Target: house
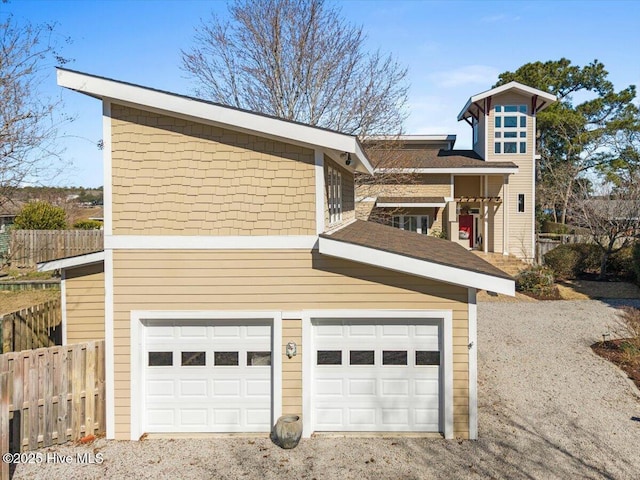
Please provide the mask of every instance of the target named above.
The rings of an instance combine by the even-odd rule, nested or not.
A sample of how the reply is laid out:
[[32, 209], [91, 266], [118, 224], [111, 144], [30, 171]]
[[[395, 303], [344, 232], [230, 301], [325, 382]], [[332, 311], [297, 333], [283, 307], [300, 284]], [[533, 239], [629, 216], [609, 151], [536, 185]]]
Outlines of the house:
[[513, 255], [524, 260], [532, 261], [535, 254], [535, 199], [536, 115], [555, 101], [556, 96], [515, 82], [511, 82], [474, 96], [469, 99], [458, 116], [458, 120], [465, 120], [472, 128], [473, 150], [454, 150], [455, 135], [424, 135], [369, 139], [367, 153], [375, 167], [376, 175], [373, 180], [358, 187], [358, 218], [379, 220], [401, 229], [426, 234], [439, 234], [470, 249]]
[[138, 440], [144, 433], [267, 432], [282, 414], [302, 415], [304, 437], [314, 432], [436, 432], [447, 438], [477, 438], [477, 372], [476, 293], [480, 288], [513, 296], [513, 279], [455, 243], [355, 219], [354, 172], [373, 173], [372, 163], [356, 137], [179, 95], [65, 69], [58, 69], [58, 85], [101, 100], [104, 125], [104, 251], [42, 263], [40, 270], [60, 269], [63, 273], [65, 342], [105, 338], [107, 438]]

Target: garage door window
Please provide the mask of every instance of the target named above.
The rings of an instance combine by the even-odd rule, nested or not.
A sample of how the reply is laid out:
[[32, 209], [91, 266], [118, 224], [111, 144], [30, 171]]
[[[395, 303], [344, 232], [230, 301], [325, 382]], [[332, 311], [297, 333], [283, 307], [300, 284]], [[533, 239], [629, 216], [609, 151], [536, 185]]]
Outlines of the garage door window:
[[259, 352], [247, 352], [247, 366], [271, 366], [271, 352], [265, 351], [261, 351]]
[[419, 366], [436, 365], [440, 365], [440, 351], [416, 351], [416, 365]]
[[169, 352], [148, 352], [148, 366], [173, 366], [173, 354], [170, 350]]
[[356, 351], [350, 351], [350, 365], [374, 365], [374, 350], [366, 350], [364, 351], [358, 350]]
[[239, 366], [239, 359], [238, 352], [214, 352], [214, 366]]
[[181, 352], [181, 366], [204, 366], [206, 363], [206, 352]]
[[338, 350], [318, 350], [317, 353], [317, 365], [342, 365], [342, 351]]
[[384, 350], [383, 353], [383, 365], [407, 365], [407, 351], [388, 351]]

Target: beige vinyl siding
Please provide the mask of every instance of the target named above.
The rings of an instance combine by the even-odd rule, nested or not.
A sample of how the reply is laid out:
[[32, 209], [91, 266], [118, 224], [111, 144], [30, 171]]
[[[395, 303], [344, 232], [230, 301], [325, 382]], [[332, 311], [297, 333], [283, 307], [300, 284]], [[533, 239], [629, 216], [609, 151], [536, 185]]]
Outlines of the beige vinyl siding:
[[314, 154], [312, 150], [243, 133], [113, 104], [111, 109], [113, 193], [113, 234], [145, 235], [315, 235], [315, 183]]
[[[302, 321], [299, 319], [294, 320], [285, 318], [282, 322], [282, 378], [282, 415], [302, 415], [302, 358], [303, 354], [302, 333]], [[286, 344], [293, 341], [297, 346], [297, 355], [290, 358], [286, 355]]]
[[481, 197], [481, 186], [483, 177], [475, 175], [476, 176], [462, 175], [454, 176], [454, 198], [465, 197]]
[[[486, 120], [484, 115], [480, 114], [478, 121], [478, 140], [473, 149], [480, 157], [484, 159], [486, 154], [485, 149], [485, 138], [487, 127]], [[472, 143], [473, 141], [473, 130], [472, 132]]]
[[[235, 310], [298, 311], [308, 309], [404, 309], [451, 310], [453, 314], [455, 436], [468, 438], [468, 318], [467, 289], [374, 267], [324, 256], [315, 251], [200, 251], [114, 250], [114, 292], [115, 402], [116, 439], [129, 439], [130, 432], [130, 311], [135, 310]], [[300, 354], [293, 360], [283, 359], [283, 389], [287, 411], [298, 413], [301, 397], [298, 361], [302, 358]], [[296, 321], [285, 321], [283, 343], [298, 337], [299, 352], [304, 348]]]
[[[507, 199], [509, 216], [508, 226], [509, 230], [508, 234], [509, 242], [508, 249], [509, 253], [524, 258], [531, 259], [534, 254], [533, 236], [534, 230], [534, 200], [533, 195], [534, 173], [535, 137], [534, 122], [531, 112], [531, 98], [511, 92], [493, 97], [492, 106], [487, 130], [489, 150], [486, 160], [493, 161], [510, 161], [519, 166], [519, 172], [510, 176], [508, 190], [509, 194]], [[493, 144], [494, 134], [494, 123], [493, 118], [495, 105], [527, 105], [528, 110], [527, 119], [527, 154], [494, 154]], [[522, 213], [517, 213], [517, 198], [519, 193], [525, 194], [526, 212]]]
[[377, 197], [381, 196], [394, 197], [450, 197], [451, 193], [450, 174], [399, 174], [397, 181], [402, 181], [407, 183], [394, 183], [392, 174], [385, 174], [384, 184], [367, 185], [360, 187], [356, 193], [356, 197]]
[[103, 263], [69, 269], [65, 270], [66, 312], [66, 326], [67, 343], [72, 344], [105, 339], [105, 311], [104, 272]]

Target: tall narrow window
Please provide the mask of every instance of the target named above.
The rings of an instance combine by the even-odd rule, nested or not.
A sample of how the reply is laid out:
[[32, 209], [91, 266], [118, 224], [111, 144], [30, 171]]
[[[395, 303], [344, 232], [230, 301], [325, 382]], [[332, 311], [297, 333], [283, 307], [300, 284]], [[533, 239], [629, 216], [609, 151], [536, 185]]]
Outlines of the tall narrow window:
[[327, 187], [328, 195], [329, 222], [330, 224], [338, 222], [342, 220], [342, 182], [341, 173], [334, 168], [328, 167], [328, 183]]
[[494, 153], [499, 154], [523, 154], [527, 153], [527, 105], [498, 105], [494, 107]]
[[473, 135], [473, 143], [474, 147], [477, 143], [478, 141], [478, 120], [474, 118], [473, 119], [472, 123]]
[[525, 211], [525, 194], [518, 194], [517, 203], [517, 209], [518, 213], [524, 213]]

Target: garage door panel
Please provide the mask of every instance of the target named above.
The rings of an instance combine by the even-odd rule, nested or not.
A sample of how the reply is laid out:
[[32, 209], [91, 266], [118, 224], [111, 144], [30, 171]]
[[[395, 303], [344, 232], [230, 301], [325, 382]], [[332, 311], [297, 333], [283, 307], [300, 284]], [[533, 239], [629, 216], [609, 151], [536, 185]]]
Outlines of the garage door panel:
[[269, 431], [271, 422], [271, 386], [272, 378], [271, 357], [271, 323], [266, 321], [232, 321], [197, 320], [185, 321], [170, 320], [145, 323], [145, 350], [144, 379], [146, 419], [145, 430], [149, 432], [216, 432]]
[[313, 320], [313, 361], [312, 403], [313, 429], [321, 431], [439, 431], [441, 375], [440, 358], [441, 331], [440, 322], [436, 320], [394, 319], [356, 319], [336, 320]]

